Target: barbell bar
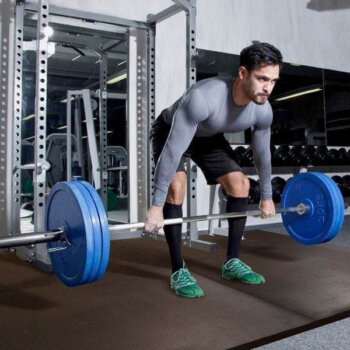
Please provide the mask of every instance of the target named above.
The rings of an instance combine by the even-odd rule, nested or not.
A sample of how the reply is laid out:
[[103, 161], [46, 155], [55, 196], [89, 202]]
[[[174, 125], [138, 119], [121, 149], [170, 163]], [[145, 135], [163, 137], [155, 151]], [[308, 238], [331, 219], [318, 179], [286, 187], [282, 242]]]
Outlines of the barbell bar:
[[32, 244], [47, 243], [55, 241], [64, 240], [65, 238], [65, 230], [54, 230], [56, 231], [44, 232], [39, 232], [19, 234], [15, 234], [8, 236], [3, 235], [0, 239], [0, 249], [7, 248], [11, 248], [28, 245]]
[[[207, 221], [223, 219], [236, 218], [252, 216], [261, 216], [261, 210], [250, 210], [252, 211], [236, 212], [231, 212], [220, 214], [216, 214], [195, 216], [179, 218], [167, 219], [164, 220], [164, 226], [169, 225], [178, 224], [182, 224], [194, 222]], [[138, 223], [133, 223], [110, 225], [109, 228], [110, 232], [125, 230], [136, 229], [144, 229], [145, 223], [143, 222], [136, 222]], [[294, 207], [282, 208], [275, 213], [279, 214], [287, 212], [295, 212], [301, 215], [307, 212], [309, 208], [301, 203]]]
[[[15, 234], [5, 237], [0, 237], [0, 249], [11, 248], [33, 244], [46, 243], [58, 241], [67, 241], [65, 229], [58, 229], [51, 231], [37, 232], [22, 234]], [[197, 216], [167, 219], [164, 220], [164, 226], [176, 224], [183, 224], [193, 222], [207, 221], [214, 220], [255, 216], [261, 216], [261, 210], [250, 210], [252, 211], [236, 212], [232, 212], [220, 214], [203, 215]], [[145, 222], [134, 222], [136, 223], [116, 224], [112, 224], [108, 225], [110, 233], [114, 232], [131, 230], [136, 229], [143, 229], [145, 226]], [[295, 212], [301, 215], [305, 215], [310, 208], [301, 203], [295, 207], [283, 208], [275, 212], [279, 214], [287, 212]]]
[[[45, 221], [47, 232], [37, 232], [25, 234], [14, 234], [0, 239], [0, 248], [9, 248], [31, 244], [42, 243], [47, 243], [54, 272], [63, 283], [69, 286], [74, 286], [97, 281], [104, 275], [108, 264], [110, 245], [110, 233], [144, 228], [145, 222], [109, 225], [106, 213], [100, 197], [94, 188], [87, 182], [76, 179], [71, 181], [58, 183], [52, 188], [47, 200]], [[335, 237], [341, 229], [344, 218], [344, 201], [337, 184], [325, 174], [312, 172], [299, 174], [289, 179], [282, 193], [281, 207], [278, 213], [282, 214], [282, 221], [288, 233], [298, 242], [304, 244], [315, 244], [327, 242]], [[237, 212], [168, 219], [164, 220], [164, 225], [180, 224], [194, 222], [262, 215], [259, 209], [253, 211]]]

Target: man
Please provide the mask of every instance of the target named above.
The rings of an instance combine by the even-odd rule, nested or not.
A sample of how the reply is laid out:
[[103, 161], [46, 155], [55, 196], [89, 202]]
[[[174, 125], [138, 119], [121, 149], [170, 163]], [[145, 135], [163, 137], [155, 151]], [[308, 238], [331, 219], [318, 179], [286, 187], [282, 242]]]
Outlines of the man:
[[[220, 184], [228, 195], [226, 212], [245, 212], [248, 206], [249, 181], [238, 164], [233, 159], [232, 149], [224, 136], [225, 132], [240, 132], [251, 127], [252, 133], [252, 147], [255, 167], [259, 176], [262, 196], [259, 206], [263, 217], [275, 215], [275, 207], [272, 199], [271, 178], [270, 131], [273, 115], [268, 99], [278, 78], [282, 64], [282, 55], [278, 49], [267, 43], [253, 42], [252, 45], [242, 50], [237, 78], [233, 80], [228, 78], [216, 77], [200, 81], [190, 87], [183, 96], [170, 107], [162, 112], [152, 127], [151, 135], [154, 158], [157, 163], [155, 174], [153, 202], [147, 213], [145, 231], [157, 231], [163, 227], [164, 219], [181, 217], [186, 184], [185, 157], [190, 157], [203, 171], [208, 184]], [[181, 224], [165, 226], [164, 230], [170, 253], [172, 268], [170, 280], [171, 287], [177, 295], [193, 298], [205, 296], [203, 292], [184, 263], [181, 251]], [[254, 271], [239, 259], [240, 245], [246, 221], [244, 217], [228, 219], [228, 233], [227, 256], [222, 268], [222, 277], [226, 279], [237, 279], [244, 283], [255, 284], [265, 283], [264, 277]]]

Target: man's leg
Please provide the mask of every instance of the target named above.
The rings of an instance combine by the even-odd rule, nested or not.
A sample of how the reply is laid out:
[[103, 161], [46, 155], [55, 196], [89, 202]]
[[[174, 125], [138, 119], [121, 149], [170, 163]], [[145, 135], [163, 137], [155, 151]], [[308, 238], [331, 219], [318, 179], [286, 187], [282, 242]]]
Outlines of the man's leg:
[[[184, 198], [185, 194], [186, 180], [186, 173], [182, 171], [176, 173], [170, 186], [167, 198], [163, 210], [164, 219], [178, 218], [183, 216], [182, 209], [182, 205]], [[164, 226], [164, 231], [167, 242], [169, 249], [171, 259], [172, 269], [173, 273], [183, 267], [182, 246], [182, 224], [176, 224], [172, 225], [168, 225]]]
[[[204, 296], [203, 290], [197, 285], [196, 281], [185, 266], [182, 254], [182, 224], [175, 224], [173, 225], [168, 225], [164, 226], [164, 231], [169, 249], [171, 259], [172, 273], [170, 280], [171, 287], [177, 295], [190, 298], [196, 298]], [[175, 175], [170, 186], [166, 202], [163, 209], [164, 219], [182, 217], [182, 204], [185, 196], [186, 178], [186, 173], [183, 171], [178, 171]]]
[[[227, 253], [226, 260], [227, 261], [233, 258], [239, 258], [240, 247], [245, 226], [246, 222], [246, 216], [241, 218], [232, 218], [228, 219], [229, 230], [228, 239]], [[241, 197], [233, 197], [228, 194], [227, 201], [226, 212], [243, 212], [247, 211], [248, 205], [248, 197], [239, 198]]]
[[[246, 222], [246, 217], [239, 218], [229, 218], [228, 223], [229, 227], [228, 232], [227, 254], [225, 263], [223, 267], [223, 277], [229, 279], [238, 279], [245, 283], [256, 284], [264, 283], [265, 281], [264, 277], [252, 271], [251, 268], [239, 260], [240, 246]], [[217, 179], [218, 183], [222, 185], [228, 196], [226, 212], [246, 212], [248, 207], [249, 183], [248, 178], [241, 172], [232, 172], [222, 176]]]

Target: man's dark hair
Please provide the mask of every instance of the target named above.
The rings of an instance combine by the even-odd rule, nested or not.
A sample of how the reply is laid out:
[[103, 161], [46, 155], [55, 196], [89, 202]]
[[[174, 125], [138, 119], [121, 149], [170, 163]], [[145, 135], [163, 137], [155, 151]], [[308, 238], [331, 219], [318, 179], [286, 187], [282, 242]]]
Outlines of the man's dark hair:
[[243, 49], [240, 54], [240, 66], [246, 67], [248, 71], [254, 70], [255, 69], [262, 65], [279, 65], [280, 69], [282, 68], [283, 58], [281, 52], [277, 48], [270, 44], [266, 43], [262, 43], [258, 41], [253, 41], [253, 44]]

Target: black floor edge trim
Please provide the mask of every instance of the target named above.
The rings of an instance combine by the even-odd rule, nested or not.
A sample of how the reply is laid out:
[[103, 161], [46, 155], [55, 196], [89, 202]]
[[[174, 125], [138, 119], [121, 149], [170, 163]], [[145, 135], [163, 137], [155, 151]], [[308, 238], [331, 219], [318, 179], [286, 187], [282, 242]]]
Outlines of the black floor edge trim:
[[350, 310], [343, 312], [323, 319], [312, 322], [302, 326], [298, 327], [263, 338], [247, 343], [230, 348], [226, 350], [248, 350], [274, 342], [280, 340], [308, 331], [312, 330], [319, 327], [330, 324], [337, 321], [350, 317]]

